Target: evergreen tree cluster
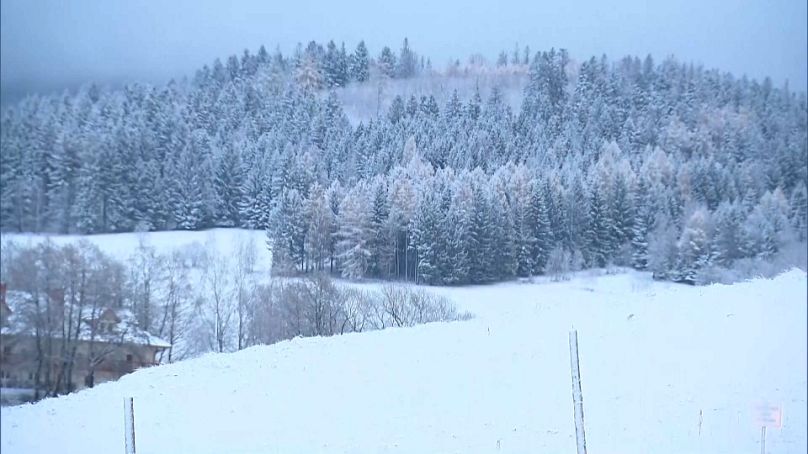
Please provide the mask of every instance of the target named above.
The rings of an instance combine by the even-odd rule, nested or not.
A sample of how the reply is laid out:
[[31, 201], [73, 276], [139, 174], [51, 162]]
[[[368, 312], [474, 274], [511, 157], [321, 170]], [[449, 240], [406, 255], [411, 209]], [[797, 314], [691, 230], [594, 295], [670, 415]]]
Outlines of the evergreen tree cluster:
[[374, 77], [417, 77], [425, 66], [405, 41], [398, 56], [387, 47], [373, 60], [362, 41], [352, 53], [330, 41], [325, 47], [313, 42], [288, 57], [261, 49], [203, 67], [192, 80], [159, 87], [137, 84], [113, 91], [91, 86], [59, 96], [33, 96], [3, 110], [0, 126], [0, 220], [3, 231], [88, 233], [240, 226], [267, 230], [276, 268], [290, 272], [326, 271], [350, 278], [393, 278], [432, 284], [480, 283], [547, 272], [556, 267], [623, 265], [652, 270], [662, 278], [695, 283], [699, 272], [712, 266], [730, 266], [739, 259], [772, 257], [789, 241], [805, 241], [808, 222], [808, 112], [805, 94], [782, 88], [667, 59], [660, 63], [628, 57], [613, 63], [604, 58], [576, 62], [563, 50], [536, 53], [529, 61], [529, 78], [520, 111], [514, 113], [496, 88], [484, 100], [479, 92], [464, 100], [455, 93], [441, 106], [433, 95], [395, 99], [388, 111], [365, 123], [350, 124], [334, 91], [350, 82], [362, 83]]

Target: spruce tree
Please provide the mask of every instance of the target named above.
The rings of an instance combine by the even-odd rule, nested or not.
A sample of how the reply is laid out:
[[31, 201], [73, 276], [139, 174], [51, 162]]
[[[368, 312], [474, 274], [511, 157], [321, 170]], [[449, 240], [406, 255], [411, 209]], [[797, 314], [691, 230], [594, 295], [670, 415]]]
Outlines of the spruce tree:
[[377, 62], [378, 67], [381, 74], [389, 78], [394, 78], [397, 73], [397, 61], [395, 56], [389, 47], [385, 46], [382, 50]]
[[409, 78], [415, 76], [417, 69], [417, 57], [409, 46], [408, 39], [405, 37], [398, 61], [396, 73], [399, 78]]
[[544, 185], [538, 180], [533, 180], [531, 186], [531, 191], [529, 224], [532, 228], [532, 236], [533, 240], [532, 244], [531, 255], [533, 259], [533, 273], [540, 274], [544, 273], [549, 255], [554, 246], [552, 230]]
[[214, 186], [216, 206], [215, 210], [216, 224], [225, 227], [241, 225], [240, 210], [243, 179], [243, 171], [240, 153], [235, 146], [228, 146], [223, 151], [216, 164]]
[[350, 65], [350, 78], [355, 81], [360, 82], [365, 82], [369, 77], [369, 55], [366, 47], [364, 41], [360, 41], [355, 50], [351, 58]]
[[326, 86], [330, 88], [343, 86], [344, 84], [340, 52], [332, 39], [327, 45], [326, 52], [323, 63], [323, 70]]
[[287, 272], [305, 271], [306, 249], [306, 236], [308, 229], [304, 206], [304, 200], [295, 188], [282, 192], [270, 215], [269, 227], [267, 231], [268, 245], [272, 252], [272, 263], [274, 271]]
[[674, 271], [675, 280], [690, 284], [697, 284], [698, 272], [711, 265], [709, 241], [709, 214], [706, 209], [702, 208], [695, 211], [688, 219], [677, 244], [677, 259]]
[[478, 183], [473, 186], [472, 212], [469, 233], [468, 257], [470, 281], [476, 283], [484, 283], [492, 280], [493, 254], [492, 222], [489, 210], [489, 205], [484, 188]]
[[432, 191], [426, 191], [422, 195], [416, 208], [412, 222], [410, 248], [414, 251], [416, 262], [416, 269], [415, 282], [435, 285], [443, 282], [442, 270], [438, 267], [441, 261], [440, 252], [439, 235], [440, 221], [440, 196]]
[[370, 236], [370, 224], [371, 210], [364, 182], [348, 191], [340, 204], [338, 219], [339, 230], [337, 234], [337, 253], [341, 266], [341, 275], [346, 278], [353, 279], [359, 279], [366, 276], [372, 252], [369, 248]]
[[370, 259], [368, 267], [368, 275], [382, 278], [387, 277], [392, 256], [391, 239], [389, 234], [388, 221], [390, 209], [388, 203], [388, 195], [385, 181], [376, 181], [373, 187], [372, 209], [369, 226], [369, 232], [368, 236], [369, 240], [368, 248], [370, 251]]
[[791, 209], [791, 222], [795, 232], [798, 241], [805, 241], [808, 234], [808, 191], [804, 182], [800, 182], [792, 192], [790, 203]]
[[649, 232], [652, 226], [651, 207], [649, 201], [650, 196], [644, 180], [641, 180], [637, 189], [634, 195], [634, 215], [631, 233], [632, 265], [635, 269], [644, 270], [648, 267], [648, 240]]

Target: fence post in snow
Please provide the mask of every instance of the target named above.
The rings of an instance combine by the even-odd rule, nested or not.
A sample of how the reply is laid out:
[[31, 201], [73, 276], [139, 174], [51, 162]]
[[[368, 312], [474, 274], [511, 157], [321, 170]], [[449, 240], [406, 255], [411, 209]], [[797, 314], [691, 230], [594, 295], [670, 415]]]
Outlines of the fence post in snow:
[[125, 444], [125, 454], [135, 454], [135, 435], [134, 422], [133, 401], [133, 397], [124, 398], [124, 402]]
[[761, 429], [761, 454], [765, 454], [765, 441], [766, 431], [766, 427], [764, 424]]
[[572, 382], [574, 409], [574, 418], [576, 434], [576, 440], [577, 454], [586, 454], [586, 449], [584, 427], [583, 405], [580, 375], [578, 348], [577, 331], [573, 329], [569, 334], [570, 357], [572, 373]]

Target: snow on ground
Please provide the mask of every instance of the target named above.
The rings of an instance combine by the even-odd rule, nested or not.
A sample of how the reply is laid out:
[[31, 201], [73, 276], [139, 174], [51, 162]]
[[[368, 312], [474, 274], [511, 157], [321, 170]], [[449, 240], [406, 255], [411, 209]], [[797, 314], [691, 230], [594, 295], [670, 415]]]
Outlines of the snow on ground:
[[40, 452], [106, 453], [123, 451], [123, 396], [134, 396], [138, 453], [410, 453], [575, 452], [568, 337], [570, 327], [578, 329], [587, 442], [590, 453], [723, 453], [758, 452], [760, 428], [754, 422], [754, 405], [762, 401], [784, 407], [784, 427], [767, 431], [767, 451], [774, 453], [806, 453], [806, 288], [808, 276], [797, 269], [770, 280], [761, 280], [729, 286], [691, 287], [651, 281], [647, 274], [634, 273], [606, 276], [584, 276], [565, 282], [432, 289], [450, 296], [461, 307], [477, 314], [471, 321], [433, 324], [326, 338], [298, 339], [230, 354], [210, 354], [194, 360], [142, 370], [91, 390], [34, 404], [0, 409], [0, 450], [5, 454]]

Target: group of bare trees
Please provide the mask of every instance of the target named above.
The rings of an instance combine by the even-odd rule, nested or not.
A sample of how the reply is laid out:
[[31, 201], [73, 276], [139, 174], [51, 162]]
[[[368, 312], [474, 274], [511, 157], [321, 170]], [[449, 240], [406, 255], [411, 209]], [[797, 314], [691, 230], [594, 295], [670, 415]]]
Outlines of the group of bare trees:
[[[158, 362], [168, 362], [185, 357], [195, 350], [188, 348], [185, 342], [193, 315], [191, 303], [195, 296], [191, 286], [195, 262], [184, 250], [162, 255], [143, 240], [127, 260], [121, 261], [104, 254], [99, 248], [86, 240], [60, 245], [48, 240], [33, 245], [12, 241], [4, 241], [0, 264], [0, 280], [7, 285], [9, 301], [13, 311], [8, 321], [11, 325], [3, 339], [4, 347], [14, 355], [13, 361], [32, 365], [35, 398], [66, 393], [75, 390], [74, 371], [82, 371], [85, 386], [94, 386], [96, 369], [121, 345], [146, 332], [169, 342], [173, 345], [158, 356]], [[99, 320], [107, 308], [124, 317], [113, 331], [107, 331]]]
[[[169, 342], [173, 346], [158, 355], [158, 362], [171, 362], [208, 352], [229, 352], [260, 344], [269, 344], [300, 336], [324, 336], [468, 318], [469, 314], [460, 314], [448, 299], [405, 285], [388, 284], [375, 291], [336, 283], [325, 273], [312, 274], [304, 278], [271, 278], [264, 268], [256, 266], [258, 246], [246, 236], [237, 239], [230, 254], [222, 254], [212, 240], [203, 245], [196, 243], [162, 254], [143, 237], [128, 259], [120, 261], [106, 255], [86, 239], [74, 244], [58, 245], [49, 240], [27, 246], [9, 241], [3, 245], [0, 278], [12, 292], [19, 291], [30, 296], [24, 304], [16, 304], [14, 318], [18, 332], [33, 333], [36, 349], [27, 353], [37, 364], [35, 381], [39, 397], [70, 392], [73, 387], [69, 381], [75, 366], [86, 369], [85, 385], [93, 386], [95, 369], [123, 340], [124, 332], [118, 332], [120, 339], [112, 339], [94, 323], [105, 309], [128, 309], [133, 327]], [[90, 340], [88, 357], [76, 358], [79, 341], [86, 341]]]
[[[22, 351], [27, 357], [15, 359], [33, 364], [33, 378], [35, 397], [55, 395], [71, 391], [76, 385], [70, 381], [76, 364], [80, 341], [88, 341], [85, 382], [92, 386], [95, 369], [113, 349], [117, 339], [101, 340], [102, 334], [97, 325], [87, 322], [97, 318], [106, 307], [120, 305], [123, 300], [124, 267], [100, 252], [97, 248], [86, 241], [59, 247], [47, 241], [34, 247], [21, 247], [13, 243], [4, 243], [0, 271], [0, 277], [10, 290], [9, 298], [29, 295], [14, 305], [13, 329], [9, 332], [25, 335], [33, 340], [33, 345], [26, 345]], [[23, 337], [6, 336], [3, 343], [10, 349], [17, 343], [23, 342]], [[116, 334], [123, 337], [125, 331]]]
[[338, 285], [325, 274], [319, 273], [299, 279], [276, 279], [257, 287], [248, 330], [248, 344], [266, 344], [301, 336], [327, 336], [397, 327], [401, 327], [437, 321], [450, 321], [467, 319], [471, 314], [458, 312], [453, 303], [446, 298], [409, 285], [386, 284], [377, 291]]
[[207, 258], [201, 269], [200, 286], [205, 291], [195, 299], [195, 319], [191, 322], [194, 338], [189, 343], [189, 347], [198, 349], [193, 353], [208, 351], [220, 352], [238, 350], [254, 345], [269, 344], [296, 337], [325, 336], [412, 325], [436, 321], [450, 321], [468, 318], [470, 314], [460, 313], [448, 299], [405, 285], [386, 284], [379, 290], [368, 290], [337, 284], [324, 272], [314, 273], [302, 278], [268, 277], [254, 271], [256, 260], [254, 247], [248, 242], [239, 241], [234, 258], [221, 256], [207, 248]]

